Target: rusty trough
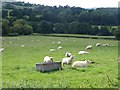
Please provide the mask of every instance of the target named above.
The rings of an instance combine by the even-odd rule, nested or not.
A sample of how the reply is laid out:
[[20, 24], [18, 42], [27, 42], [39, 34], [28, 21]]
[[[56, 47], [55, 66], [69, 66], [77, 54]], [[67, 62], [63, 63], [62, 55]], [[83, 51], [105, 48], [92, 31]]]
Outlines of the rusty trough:
[[36, 63], [36, 70], [43, 72], [49, 71], [62, 69], [61, 64], [61, 62], [51, 62], [47, 63]]

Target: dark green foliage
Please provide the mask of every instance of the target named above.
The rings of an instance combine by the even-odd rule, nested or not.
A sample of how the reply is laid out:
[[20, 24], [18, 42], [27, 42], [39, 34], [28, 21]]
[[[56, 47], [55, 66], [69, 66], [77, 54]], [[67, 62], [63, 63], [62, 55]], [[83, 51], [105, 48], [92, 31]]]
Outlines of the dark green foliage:
[[7, 9], [14, 9], [14, 5], [10, 4], [11, 3], [6, 3], [8, 4], [5, 4], [4, 8]]
[[120, 26], [117, 26], [119, 27], [115, 30], [113, 31], [115, 32], [113, 32], [117, 40], [120, 40]]
[[2, 18], [6, 18], [8, 15], [8, 10], [2, 10]]
[[76, 32], [80, 29], [79, 28], [80, 23], [78, 22], [72, 22], [71, 24], [70, 22], [68, 29], [69, 33], [76, 34], [74, 33], [78, 33]]
[[8, 26], [9, 22], [7, 19], [3, 19], [2, 22], [2, 35], [8, 35], [9, 31], [9, 24]]
[[44, 20], [40, 22], [39, 27], [39, 33], [51, 33], [51, 28], [47, 21]]
[[33, 30], [33, 28], [29, 25], [28, 24], [26, 21], [22, 19], [19, 19], [14, 22], [13, 23], [13, 27], [10, 28], [10, 33], [18, 33], [20, 35], [27, 35], [32, 34]]
[[105, 36], [110, 36], [111, 34], [108, 28], [109, 27], [104, 26], [102, 27], [101, 28], [98, 35]]
[[[65, 33], [82, 34], [101, 35], [113, 35], [113, 30], [109, 30], [105, 28], [101, 28], [101, 30], [98, 29], [100, 28], [94, 27], [91, 26], [98, 26], [96, 25], [103, 26], [116, 26], [118, 25], [117, 20], [118, 16], [118, 12], [117, 8], [102, 8], [90, 9], [86, 9], [78, 7], [71, 7], [67, 5], [65, 6], [58, 6], [60, 7], [53, 6], [49, 6], [39, 5], [21, 2], [7, 2], [3, 4], [3, 15], [3, 19], [7, 19], [9, 21], [8, 26], [8, 31], [16, 32], [17, 31], [12, 29], [16, 29], [18, 30], [20, 35], [23, 34], [23, 27], [20, 23], [16, 25], [12, 24], [13, 22], [14, 24], [17, 19], [22, 19], [24, 20], [32, 26], [33, 32], [34, 33]], [[32, 29], [28, 30], [31, 31], [31, 30]], [[21, 30], [20, 28], [21, 26]]]
[[56, 23], [54, 26], [54, 32], [59, 33], [65, 33], [66, 29], [66, 26], [62, 23]]
[[69, 33], [78, 34], [90, 34], [90, 33], [92, 29], [91, 25], [90, 25], [86, 23], [73, 22], [69, 24]]
[[93, 28], [91, 32], [92, 35], [97, 35], [99, 33], [100, 29], [96, 26], [94, 27]]

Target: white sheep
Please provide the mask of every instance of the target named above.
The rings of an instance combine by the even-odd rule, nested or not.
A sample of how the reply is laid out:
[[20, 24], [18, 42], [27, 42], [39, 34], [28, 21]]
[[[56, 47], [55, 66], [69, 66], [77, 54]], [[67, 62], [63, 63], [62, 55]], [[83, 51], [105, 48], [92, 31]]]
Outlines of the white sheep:
[[45, 63], [49, 62], [53, 62], [53, 57], [45, 56], [44, 58], [44, 62], [47, 62]]
[[25, 45], [21, 45], [21, 47], [25, 47]]
[[89, 52], [85, 51], [80, 51], [77, 53], [81, 55], [85, 54], [89, 54]]
[[97, 43], [96, 46], [96, 47], [101, 46], [101, 43]]
[[61, 42], [58, 42], [59, 45]]
[[88, 45], [85, 50], [92, 50], [92, 45]]
[[72, 56], [72, 54], [68, 52], [67, 53], [66, 51], [65, 56], [68, 57]]
[[59, 46], [58, 49], [62, 49], [62, 46]]
[[74, 58], [74, 56], [69, 56], [71, 57], [66, 57], [62, 59], [62, 67], [64, 64], [68, 64], [66, 65], [70, 64], [71, 65]]
[[107, 44], [103, 44], [103, 46], [109, 46], [109, 44], [105, 43]]
[[90, 60], [86, 60], [84, 61], [75, 61], [72, 65], [72, 67], [76, 68], [77, 67], [86, 67], [92, 62]]
[[4, 48], [0, 48], [0, 52], [3, 52]]
[[50, 49], [50, 52], [55, 52], [55, 49]]

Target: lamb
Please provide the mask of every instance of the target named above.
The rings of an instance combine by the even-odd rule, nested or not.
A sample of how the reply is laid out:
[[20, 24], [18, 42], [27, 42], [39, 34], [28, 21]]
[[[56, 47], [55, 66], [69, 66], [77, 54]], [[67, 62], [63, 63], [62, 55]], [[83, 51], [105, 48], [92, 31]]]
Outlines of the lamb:
[[90, 60], [87, 60], [83, 61], [75, 61], [72, 65], [73, 68], [80, 67], [86, 67], [92, 62]]
[[59, 45], [58, 49], [62, 49], [61, 45], [60, 47]]
[[97, 43], [96, 46], [96, 47], [101, 46], [101, 43]]
[[55, 52], [55, 49], [50, 49], [50, 52]]
[[89, 52], [85, 51], [80, 51], [77, 53], [81, 55], [85, 54], [89, 54]]
[[65, 56], [68, 57], [72, 56], [72, 54], [68, 52], [67, 53], [66, 51]]
[[92, 45], [88, 45], [90, 46], [87, 46], [85, 50], [92, 50]]
[[65, 64], [69, 65], [70, 64], [71, 65], [74, 58], [75, 57], [71, 55], [70, 57], [66, 57], [62, 59], [62, 66]]
[[4, 48], [0, 48], [0, 52], [3, 52]]
[[44, 62], [47, 62], [45, 63], [49, 62], [53, 62], [53, 57], [45, 56], [44, 58]]

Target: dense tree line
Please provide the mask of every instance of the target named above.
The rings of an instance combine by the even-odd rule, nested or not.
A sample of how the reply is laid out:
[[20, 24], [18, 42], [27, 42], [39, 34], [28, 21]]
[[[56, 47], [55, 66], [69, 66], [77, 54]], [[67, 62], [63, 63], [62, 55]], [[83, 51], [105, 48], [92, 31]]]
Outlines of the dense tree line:
[[[117, 8], [104, 8], [90, 9], [86, 9], [78, 7], [60, 6], [59, 7], [53, 6], [49, 6], [39, 5], [21, 2], [10, 2], [8, 3], [4, 3], [3, 5], [2, 14], [3, 22], [2, 26], [3, 30], [3, 35], [7, 35], [10, 33], [17, 33], [20, 35], [22, 35], [31, 34], [32, 32], [37, 33], [65, 33], [82, 34], [101, 35], [113, 35], [114, 30], [116, 30], [116, 28], [108, 27], [109, 26], [114, 26], [118, 25], [118, 13]], [[97, 27], [99, 26], [104, 26], [102, 27]]]

